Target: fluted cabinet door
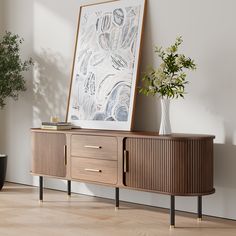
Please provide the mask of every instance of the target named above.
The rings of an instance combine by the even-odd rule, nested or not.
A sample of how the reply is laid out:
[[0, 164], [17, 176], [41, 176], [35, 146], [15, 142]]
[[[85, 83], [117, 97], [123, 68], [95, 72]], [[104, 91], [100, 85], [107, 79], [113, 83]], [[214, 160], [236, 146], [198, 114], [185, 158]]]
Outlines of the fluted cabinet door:
[[66, 177], [66, 164], [65, 160], [66, 156], [65, 149], [66, 142], [66, 138], [65, 134], [51, 133], [44, 133], [36, 132], [32, 134], [32, 172], [36, 174], [42, 175], [46, 175], [60, 177]]
[[124, 142], [125, 152], [125, 157], [124, 184], [129, 187], [146, 190], [155, 191], [168, 194], [179, 195], [202, 195], [214, 192], [213, 183], [213, 139], [190, 139], [186, 140], [168, 139], [130, 138], [126, 138]]

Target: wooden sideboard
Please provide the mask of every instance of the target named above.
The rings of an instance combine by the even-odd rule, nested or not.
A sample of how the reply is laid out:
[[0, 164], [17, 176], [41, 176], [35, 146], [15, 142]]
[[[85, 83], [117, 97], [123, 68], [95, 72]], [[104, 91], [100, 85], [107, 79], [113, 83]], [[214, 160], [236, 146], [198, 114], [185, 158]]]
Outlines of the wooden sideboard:
[[182, 134], [175, 134], [164, 136], [160, 136], [156, 133], [150, 132], [129, 132], [76, 129], [61, 131], [56, 131], [37, 129], [32, 129], [32, 166], [31, 173], [39, 176], [39, 197], [42, 202], [43, 198], [43, 177], [50, 177], [64, 179], [68, 180], [68, 195], [71, 195], [71, 181], [79, 181], [110, 186], [115, 188], [115, 199], [116, 207], [119, 207], [119, 188], [125, 188], [164, 194], [170, 195], [170, 225], [174, 228], [175, 222], [175, 196], [197, 196], [198, 202], [198, 218], [202, 219], [202, 196], [214, 193], [213, 180], [213, 142], [214, 136], [208, 135]]

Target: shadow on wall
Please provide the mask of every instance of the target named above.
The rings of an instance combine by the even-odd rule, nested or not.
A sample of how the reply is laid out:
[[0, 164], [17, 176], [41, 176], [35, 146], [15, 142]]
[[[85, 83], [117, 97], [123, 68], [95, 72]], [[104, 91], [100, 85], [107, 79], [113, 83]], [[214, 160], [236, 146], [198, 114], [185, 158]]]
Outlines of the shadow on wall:
[[[35, 80], [34, 91], [35, 95], [34, 108], [34, 116], [35, 126], [39, 125], [41, 120], [48, 120], [51, 115], [57, 114], [63, 118], [65, 117], [66, 103], [63, 99], [68, 97], [67, 90], [69, 83], [64, 83], [70, 79], [65, 79], [66, 74], [63, 72], [68, 70], [65, 65], [63, 69], [61, 64], [63, 59], [60, 55], [44, 49], [40, 55], [35, 56], [39, 68]], [[159, 130], [160, 110], [160, 106], [157, 97], [146, 97], [142, 95], [138, 95], [134, 115], [134, 130]], [[143, 44], [141, 66], [140, 73], [146, 69], [147, 65], [152, 65], [156, 63], [154, 60], [153, 47], [157, 42], [153, 42], [152, 31], [153, 25], [152, 19], [153, 15], [149, 14], [151, 5], [147, 3], [145, 22], [143, 37]], [[79, 4], [98, 2], [95, 0], [83, 0], [79, 1], [75, 0], [70, 1], [70, 4], [61, 2], [59, 5], [57, 0], [40, 0], [39, 3], [43, 5], [48, 9], [74, 24], [75, 19], [75, 15], [67, 13], [74, 9], [79, 9]], [[143, 115], [150, 113], [150, 109], [153, 112], [149, 115]], [[55, 6], [57, 6], [57, 10], [55, 12]], [[61, 85], [64, 86], [64, 90], [62, 89]], [[56, 84], [55, 80], [59, 80]], [[102, 3], [105, 0], [101, 0]]]
[[[137, 89], [137, 94], [135, 107], [134, 118], [134, 130], [159, 131], [159, 123], [161, 114], [160, 111], [160, 106], [159, 101], [157, 96], [151, 97], [153, 96], [148, 96], [140, 95]], [[144, 24], [144, 28], [142, 40], [143, 40], [141, 52], [141, 56], [140, 71], [137, 78], [138, 82], [137, 84], [139, 88], [141, 85], [141, 81], [142, 73], [146, 70], [149, 65], [157, 66], [157, 56], [153, 53], [154, 47], [157, 43], [153, 41], [154, 38], [152, 34], [153, 22], [153, 16], [150, 9], [151, 5], [147, 2]]]
[[35, 68], [35, 72], [33, 88], [34, 93], [33, 110], [33, 114], [34, 120], [37, 124], [33, 125], [40, 125], [41, 121], [48, 121], [52, 115], [59, 116], [61, 120], [65, 120], [66, 114], [67, 102], [69, 81], [68, 74], [68, 66], [64, 58], [58, 53], [56, 53], [49, 49], [42, 49], [42, 53], [34, 55], [36, 63]]
[[[235, 170], [236, 162], [236, 146], [228, 143], [224, 144], [214, 144], [214, 184], [216, 191], [212, 199], [213, 200], [211, 204], [220, 204], [220, 208], [222, 209], [222, 215], [226, 215], [231, 214], [230, 218], [235, 219], [234, 212], [235, 207], [231, 203], [235, 201], [236, 189], [236, 182], [235, 184], [236, 174]], [[215, 207], [214, 205], [211, 207]]]
[[214, 146], [214, 150], [215, 156], [214, 154], [215, 168], [215, 178], [214, 176], [215, 185], [220, 187], [236, 189], [236, 182], [235, 184], [236, 174], [235, 170], [236, 162], [236, 146], [231, 144], [215, 144]]
[[[54, 115], [59, 116], [60, 120], [64, 120], [66, 115], [67, 100], [68, 92], [68, 88], [70, 80], [68, 70], [69, 66], [68, 66], [64, 57], [60, 54], [49, 49], [41, 49], [40, 53], [34, 55], [35, 65], [35, 69], [33, 85], [33, 103], [32, 101], [33, 123], [34, 121], [33, 127], [40, 127], [42, 121], [49, 121], [50, 116]], [[45, 179], [45, 186], [50, 186], [50, 179]], [[64, 182], [60, 181], [63, 190], [66, 184]], [[52, 186], [55, 186], [57, 182], [52, 181]]]

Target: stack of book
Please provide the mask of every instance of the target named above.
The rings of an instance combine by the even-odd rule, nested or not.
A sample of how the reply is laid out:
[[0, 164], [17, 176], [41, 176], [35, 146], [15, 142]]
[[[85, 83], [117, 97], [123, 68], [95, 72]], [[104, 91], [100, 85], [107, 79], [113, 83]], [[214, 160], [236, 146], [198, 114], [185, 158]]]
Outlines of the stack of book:
[[72, 124], [68, 122], [42, 122], [41, 129], [57, 130], [68, 130], [72, 129]]

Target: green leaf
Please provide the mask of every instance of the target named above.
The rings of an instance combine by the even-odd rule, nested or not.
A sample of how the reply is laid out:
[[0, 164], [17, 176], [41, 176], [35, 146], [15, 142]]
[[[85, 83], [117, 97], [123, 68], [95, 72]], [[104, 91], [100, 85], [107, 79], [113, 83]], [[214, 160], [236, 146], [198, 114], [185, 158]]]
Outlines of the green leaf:
[[162, 61], [159, 67], [155, 69], [151, 67], [143, 74], [142, 81], [142, 85], [144, 89], [139, 92], [148, 95], [153, 95], [158, 94], [162, 97], [175, 98], [184, 97], [185, 91], [185, 84], [190, 83], [186, 79], [186, 75], [185, 70], [195, 70], [196, 66], [195, 62], [190, 58], [178, 53], [179, 46], [182, 44], [183, 40], [181, 36], [177, 37], [175, 43], [170, 46], [165, 50], [161, 47], [155, 47], [154, 52], [159, 56]]
[[20, 56], [20, 46], [24, 40], [17, 35], [7, 31], [0, 40], [0, 108], [3, 108], [5, 105], [5, 101], [8, 96], [14, 99], [18, 99], [19, 92], [26, 90], [25, 81], [23, 76], [23, 72], [27, 71], [33, 64], [33, 60], [31, 59], [24, 61], [23, 62]]

